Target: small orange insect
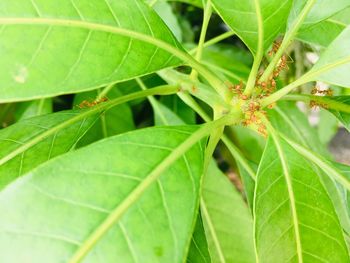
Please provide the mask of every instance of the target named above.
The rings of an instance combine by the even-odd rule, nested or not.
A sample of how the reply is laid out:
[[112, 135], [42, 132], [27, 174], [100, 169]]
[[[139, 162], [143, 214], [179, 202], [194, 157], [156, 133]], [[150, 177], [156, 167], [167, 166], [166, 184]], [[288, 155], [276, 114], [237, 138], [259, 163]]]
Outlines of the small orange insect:
[[282, 43], [282, 40], [275, 40], [273, 44], [272, 48], [268, 53], [269, 56], [271, 56], [276, 53], [277, 53], [277, 52], [280, 47]]
[[97, 105], [103, 102], [109, 101], [108, 100], [107, 96], [102, 98], [91, 102], [87, 100], [82, 101], [78, 106], [80, 109], [86, 108], [89, 108]]

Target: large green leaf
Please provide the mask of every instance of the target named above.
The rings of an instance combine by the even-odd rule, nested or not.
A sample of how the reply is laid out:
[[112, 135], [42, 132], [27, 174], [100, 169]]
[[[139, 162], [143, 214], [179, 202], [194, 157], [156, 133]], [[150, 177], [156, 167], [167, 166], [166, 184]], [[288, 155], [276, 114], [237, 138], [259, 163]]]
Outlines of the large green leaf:
[[142, 34], [148, 37], [149, 42], [156, 38], [161, 40], [174, 47], [180, 46], [175, 38], [159, 17], [147, 4], [140, 0], [101, 1], [97, 0], [86, 0], [76, 1], [64, 0], [60, 1], [52, 0], [16, 0], [12, 1], [0, 0], [0, 101], [8, 101], [25, 100], [94, 89], [112, 82], [116, 82], [142, 75], [173, 65], [179, 62], [173, 55], [154, 45], [135, 39], [137, 34]]
[[[52, 156], [58, 155], [59, 151], [68, 147], [65, 143], [66, 139], [71, 148], [93, 123], [96, 119], [96, 116], [104, 110], [108, 110], [112, 107], [147, 95], [166, 94], [169, 92], [169, 87], [160, 87], [145, 91], [133, 93], [84, 110], [62, 112], [51, 115], [46, 115], [22, 121], [6, 129], [0, 131], [0, 143], [2, 143], [0, 150], [0, 171], [5, 175], [0, 178], [0, 188], [13, 179], [25, 172], [23, 168], [25, 164], [25, 169], [30, 170], [29, 166], [33, 167], [47, 160]], [[58, 140], [62, 141], [60, 145], [55, 142]], [[178, 89], [175, 87], [170, 87], [170, 89]], [[29, 162], [23, 163], [27, 158]]]
[[255, 230], [256, 246], [259, 262], [349, 262], [348, 251], [339, 221], [332, 202], [329, 197], [312, 165], [308, 162], [284, 141], [276, 137], [273, 139], [269, 139], [258, 171], [256, 188], [255, 205]]
[[[0, 194], [0, 250], [2, 262], [68, 262], [76, 251], [90, 251], [83, 262], [183, 262], [187, 254], [187, 250], [198, 210], [199, 183], [201, 178], [203, 161], [202, 144], [193, 141], [184, 148], [184, 143], [198, 128], [193, 127], [151, 128], [112, 137], [52, 160], [14, 183]], [[91, 232], [102, 227], [105, 231], [97, 237]], [[87, 240], [92, 241], [95, 246], [89, 247]]]
[[243, 262], [250, 263], [254, 262], [255, 258], [253, 242], [253, 227], [251, 215], [248, 207], [244, 202], [241, 195], [234, 189], [234, 187], [227, 177], [220, 171], [214, 163], [211, 163], [207, 174], [204, 178], [202, 199], [201, 204], [201, 211], [208, 242], [209, 250], [213, 262], [230, 262], [239, 263]]
[[321, 56], [318, 61], [307, 75], [306, 75], [308, 80], [319, 80], [328, 83], [345, 87], [350, 87], [350, 51], [349, 47], [350, 35], [350, 26], [348, 26], [330, 45]]
[[[71, 150], [79, 140], [93, 124], [98, 116], [93, 116], [82, 118], [73, 123], [69, 122], [78, 116], [82, 113], [81, 109], [77, 111], [67, 111], [26, 119], [0, 131], [0, 189], [4, 188], [6, 185], [18, 177], [50, 159]], [[64, 129], [57, 129], [61, 124], [67, 123]]]
[[[330, 153], [326, 149], [319, 139], [316, 131], [309, 123], [305, 115], [299, 111], [294, 103], [281, 102], [274, 110], [269, 112], [269, 118], [274, 126], [282, 133], [305, 147], [310, 148], [322, 155], [322, 156], [331, 158]], [[340, 192], [338, 190], [334, 180], [331, 178], [321, 170], [317, 169], [315, 171], [321, 178], [326, 190], [328, 193], [334, 205], [336, 211], [340, 219], [343, 229], [350, 230], [350, 221], [344, 214], [346, 210], [343, 199]]]
[[[287, 19], [290, 11], [291, 6], [293, 1], [289, 0], [285, 0], [281, 1], [277, 0], [249, 0], [243, 1], [221, 0], [212, 0], [213, 4], [217, 11], [223, 19], [243, 41], [254, 54], [257, 52], [259, 40], [259, 24], [261, 24], [261, 28], [263, 32], [263, 46], [265, 51], [269, 47], [278, 35], [280, 33], [285, 31]], [[260, 21], [257, 13], [261, 13], [262, 20]]]

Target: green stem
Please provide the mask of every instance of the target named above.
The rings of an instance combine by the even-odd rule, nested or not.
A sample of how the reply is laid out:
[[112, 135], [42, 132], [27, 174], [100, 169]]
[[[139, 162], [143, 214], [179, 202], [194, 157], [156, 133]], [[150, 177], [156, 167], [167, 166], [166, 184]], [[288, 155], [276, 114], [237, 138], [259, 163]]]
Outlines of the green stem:
[[237, 118], [237, 116], [227, 115], [225, 117], [204, 125], [190, 136], [167, 156], [160, 164], [156, 166], [142, 182], [123, 200], [82, 244], [77, 250], [68, 263], [77, 263], [84, 259], [86, 255], [90, 252], [97, 243], [107, 232], [111, 227], [115, 225], [124, 214], [143, 194], [162, 174], [165, 170], [185, 153], [195, 144], [209, 134], [213, 129], [230, 124]]
[[40, 99], [38, 102], [38, 106], [36, 114], [36, 116], [42, 115], [42, 113], [46, 100], [47, 99]]
[[114, 83], [112, 83], [108, 85], [104, 88], [99, 93], [96, 98], [97, 101], [102, 99], [103, 98], [107, 96], [107, 95], [110, 91], [116, 84]]
[[261, 100], [261, 106], [264, 107], [265, 107], [277, 101], [281, 98], [286, 95], [291, 91], [297, 87], [304, 84], [308, 82], [307, 78], [304, 77], [307, 75], [304, 75], [304, 76], [295, 81], [291, 83], [285, 87], [281, 89], [267, 97]]
[[[234, 159], [242, 165], [242, 166], [254, 181], [255, 181], [256, 175], [241, 151], [238, 149], [226, 135], [221, 135], [221, 139], [228, 149], [232, 155]], [[178, 96], [190, 107], [197, 112], [202, 119], [207, 122], [211, 122], [211, 119], [198, 103], [188, 94], [182, 93], [178, 93]]]
[[[234, 35], [236, 34], [232, 31], [229, 31], [211, 39], [204, 43], [203, 47], [205, 48], [213, 45], [221, 41]], [[196, 47], [189, 51], [189, 52], [191, 55], [195, 54], [198, 48], [199, 47]]]
[[214, 109], [221, 109], [224, 111], [228, 111], [231, 106], [210, 87], [198, 81], [193, 81], [188, 78], [188, 75], [179, 72], [172, 69], [165, 69], [157, 72], [157, 74], [164, 80], [168, 83], [172, 84], [176, 84], [180, 86], [182, 90], [187, 91], [193, 95], [207, 104]]
[[94, 107], [86, 109], [80, 114], [58, 125], [53, 127], [46, 131], [40, 134], [17, 148], [2, 158], [0, 160], [0, 166], [27, 150], [48, 137], [69, 126], [83, 119], [88, 117], [102, 112], [120, 104], [137, 99], [149, 96], [150, 95], [168, 95], [177, 93], [179, 89], [177, 86], [171, 86], [167, 85], [165, 86], [161, 86], [156, 88], [143, 91], [136, 92], [128, 95], [117, 98], [104, 103], [99, 104]]
[[[202, 57], [204, 44], [210, 19], [212, 14], [212, 7], [211, 0], [207, 0], [207, 1], [204, 12], [202, 27], [199, 41], [197, 50], [196, 51], [195, 58], [199, 63]], [[192, 80], [196, 80], [198, 77], [198, 73], [194, 68], [191, 73], [190, 77]]]
[[306, 17], [315, 3], [317, 1], [315, 0], [308, 0], [298, 17], [296, 18], [288, 31], [285, 36], [277, 52], [263, 74], [260, 79], [262, 81], [267, 81], [270, 76], [272, 75], [274, 70], [283, 54], [285, 53], [285, 51], [292, 42], [303, 23]]
[[306, 94], [294, 94], [290, 95], [286, 95], [283, 99], [283, 100], [294, 101], [302, 101], [306, 103], [310, 103], [310, 101], [313, 101], [321, 103], [327, 105], [327, 109], [337, 110], [338, 111], [346, 113], [350, 113], [350, 105], [334, 100], [335, 97], [330, 97], [314, 96]]
[[0, 25], [21, 25], [25, 24], [38, 25], [52, 25], [86, 29], [91, 30], [106, 32], [128, 37], [139, 40], [143, 42], [151, 44], [164, 50], [178, 58], [189, 65], [200, 73], [221, 96], [225, 99], [229, 92], [224, 82], [204, 66], [196, 60], [188, 53], [164, 41], [145, 34], [124, 28], [120, 28], [110, 25], [93, 23], [92, 22], [66, 19], [44, 18], [0, 18]]
[[250, 73], [244, 93], [245, 95], [249, 96], [252, 94], [255, 87], [256, 80], [261, 62], [263, 57], [264, 47], [264, 35], [263, 20], [260, 7], [260, 4], [259, 0], [254, 0], [255, 4], [255, 8], [257, 17], [258, 27], [258, 45], [257, 52], [254, 58], [254, 62]]

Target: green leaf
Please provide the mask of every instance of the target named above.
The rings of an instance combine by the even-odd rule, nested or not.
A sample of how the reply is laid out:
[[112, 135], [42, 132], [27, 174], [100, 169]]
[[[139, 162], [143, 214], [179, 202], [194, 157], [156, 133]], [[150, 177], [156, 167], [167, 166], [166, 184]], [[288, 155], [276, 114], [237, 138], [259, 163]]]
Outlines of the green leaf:
[[288, 20], [288, 27], [291, 27], [294, 22], [295, 22], [299, 15], [306, 6], [311, 3], [312, 4], [311, 8], [302, 24], [301, 30], [305, 30], [310, 27], [314, 26], [314, 25], [323, 21], [337, 14], [337, 13], [346, 9], [346, 7], [349, 7], [350, 5], [349, 1], [345, 0], [339, 0], [335, 1], [329, 0], [294, 0]]
[[154, 115], [155, 125], [160, 126], [166, 126], [181, 125], [185, 124], [183, 120], [166, 106], [164, 105], [160, 102], [154, 99], [150, 101], [154, 112]]
[[[78, 144], [79, 147], [84, 146], [103, 138], [115, 135], [129, 131], [135, 129], [132, 112], [130, 106], [125, 103], [112, 108], [104, 112], [91, 128], [81, 139]], [[85, 100], [90, 101], [94, 101], [98, 94], [98, 91], [92, 91], [88, 92], [82, 93], [76, 95], [74, 100], [74, 104], [77, 105], [81, 104]], [[118, 90], [116, 86], [105, 95], [109, 100], [121, 97], [121, 94]]]
[[320, 176], [329, 195], [332, 200], [334, 206], [342, 227], [344, 229], [345, 233], [350, 233], [350, 218], [348, 212], [346, 199], [344, 195], [345, 189], [332, 178], [327, 174], [318, 169], [317, 171]]
[[187, 259], [187, 263], [210, 263], [211, 261], [210, 254], [209, 256], [208, 246], [204, 230], [202, 219], [199, 213], [197, 220], [194, 232], [192, 238], [188, 256]]
[[325, 145], [329, 145], [330, 141], [333, 139], [336, 134], [338, 130], [338, 120], [331, 113], [324, 109], [320, 109], [319, 122], [317, 128], [318, 133], [321, 143]]
[[194, 6], [202, 8], [203, 7], [202, 2], [202, 0], [174, 0], [172, 1], [186, 3], [191, 5], [195, 5]]
[[325, 156], [330, 156], [330, 154], [327, 150], [325, 146], [320, 141], [316, 129], [310, 125], [306, 115], [300, 111], [297, 107], [295, 103], [291, 102], [279, 102], [277, 106], [272, 110], [268, 112], [269, 119], [273, 125], [275, 129], [281, 132], [288, 137], [293, 139], [300, 144], [306, 147], [308, 147], [321, 154]]
[[[338, 120], [343, 124], [346, 129], [350, 132], [350, 114], [339, 111], [338, 110], [328, 109], [331, 113], [335, 115]], [[340, 102], [341, 102], [350, 106], [350, 96], [337, 96], [333, 97], [328, 97], [328, 99], [334, 100]]]
[[309, 44], [316, 45], [324, 48], [328, 47], [331, 42], [350, 24], [350, 8], [346, 8], [333, 16], [323, 21], [300, 29], [297, 36], [298, 39], [305, 42]]
[[256, 246], [259, 262], [349, 262], [348, 251], [337, 215], [329, 197], [312, 165], [301, 156], [283, 140], [275, 137], [273, 140], [269, 139], [258, 171], [255, 196], [255, 230]]
[[[339, 0], [335, 1], [331, 0], [316, 0], [315, 4], [314, 5], [305, 20], [303, 24], [304, 27], [309, 25], [318, 23], [336, 14], [341, 11], [350, 6], [350, 2], [347, 0]], [[298, 0], [295, 2], [307, 2], [307, 0]], [[293, 9], [292, 12], [294, 11]]]
[[350, 51], [349, 47], [350, 33], [350, 26], [348, 26], [330, 45], [323, 53], [318, 61], [311, 70], [311, 71], [304, 76], [310, 81], [317, 80], [336, 85], [344, 87], [350, 87], [350, 75], [348, 74], [350, 70]]
[[333, 20], [326, 20], [316, 24], [309, 26], [310, 27], [300, 29], [297, 36], [297, 39], [311, 45], [315, 45], [318, 47], [327, 48], [335, 38], [345, 29], [347, 25], [332, 19]]
[[207, 175], [204, 177], [203, 188], [203, 196], [201, 202], [201, 211], [208, 242], [209, 250], [213, 262], [232, 262], [239, 263], [243, 262], [250, 263], [255, 261], [253, 241], [253, 228], [251, 215], [248, 207], [244, 202], [241, 195], [237, 193], [229, 179], [218, 169], [214, 163], [210, 163]]
[[317, 165], [320, 169], [326, 173], [349, 191], [350, 191], [350, 181], [349, 177], [345, 174], [341, 173], [335, 165], [334, 163], [326, 159], [318, 154], [313, 152], [290, 139], [286, 137], [282, 134], [280, 134], [297, 152], [309, 160]]
[[182, 31], [176, 16], [173, 11], [169, 3], [160, 1], [158, 1], [153, 7], [154, 9], [157, 13], [162, 19], [172, 32], [179, 42], [182, 42]]
[[[261, 24], [263, 32], [263, 46], [265, 51], [271, 45], [280, 32], [284, 32], [286, 28], [286, 24], [290, 9], [293, 1], [289, 0], [280, 1], [276, 0], [263, 1], [257, 0], [238, 1], [224, 0], [212, 0], [214, 7], [223, 19], [243, 41], [254, 55], [257, 52], [259, 39], [259, 24]], [[262, 17], [262, 21], [259, 21], [257, 13], [260, 12]], [[260, 2], [260, 8], [256, 4]]]
[[15, 114], [17, 120], [26, 119], [28, 118], [42, 115], [52, 113], [53, 108], [52, 101], [51, 99], [40, 99], [42, 100], [38, 100], [32, 101], [19, 103], [19, 105], [17, 105]]
[[[86, 262], [182, 262], [186, 256], [198, 207], [199, 185], [202, 172], [203, 159], [202, 144], [196, 143], [203, 135], [203, 130], [193, 127], [157, 128], [145, 129], [112, 137], [55, 159], [25, 176], [0, 193], [0, 251], [3, 262], [23, 262], [29, 259], [33, 262], [77, 262], [78, 258], [71, 258], [76, 250], [87, 252]], [[91, 232], [104, 227], [103, 234], [96, 236]], [[93, 240], [92, 244], [86, 240]], [[195, 138], [191, 136], [197, 134]]]
[[[20, 176], [41, 164], [54, 157], [70, 151], [97, 119], [96, 115], [89, 117], [81, 118], [75, 122], [71, 123], [70, 121], [80, 115], [83, 111], [80, 110], [76, 111], [65, 111], [57, 113], [26, 119], [10, 126], [0, 131], [0, 190], [8, 184]], [[57, 129], [63, 123], [67, 123], [64, 129]]]
[[237, 146], [243, 153], [247, 158], [248, 159], [257, 164], [258, 164], [261, 158], [265, 145], [265, 139], [254, 131], [253, 130], [246, 127], [240, 126], [232, 126], [232, 131], [233, 129], [234, 135], [235, 143]]
[[[123, 81], [134, 77], [150, 73], [179, 63], [179, 59], [174, 59], [173, 55], [156, 45], [159, 40], [174, 48], [181, 48], [173, 35], [154, 11], [142, 1], [138, 0], [105, 1], [93, 0], [72, 1], [66, 0], [58, 2], [54, 0], [17, 0], [11, 1], [1, 0], [0, 5], [0, 39], [1, 43], [0, 54], [0, 102], [9, 101], [26, 100], [82, 91], [92, 90], [110, 83]], [[143, 41], [137, 39], [141, 34]]]
[[[242, 51], [237, 48], [236, 50], [231, 46], [218, 45], [209, 47], [204, 50], [201, 62], [210, 68], [214, 71], [225, 76], [232, 82], [237, 84], [241, 81], [246, 82], [250, 71], [250, 68], [241, 61], [239, 60], [252, 59], [246, 55], [244, 56]], [[237, 53], [240, 51], [241, 54]]]
[[160, 98], [160, 102], [168, 108], [174, 113], [182, 120], [187, 124], [196, 124], [196, 113], [188, 106], [176, 95], [172, 95], [168, 96], [163, 96]]
[[[241, 178], [243, 183], [245, 195], [245, 197], [247, 200], [247, 202], [252, 213], [253, 209], [254, 197], [255, 181], [255, 177], [253, 177], [252, 176], [252, 172], [254, 172], [254, 176], [256, 175], [256, 166], [254, 163], [250, 162], [248, 163], [250, 168], [249, 171], [242, 164], [237, 161], [237, 165], [239, 172]], [[255, 169], [251, 168], [254, 167]]]

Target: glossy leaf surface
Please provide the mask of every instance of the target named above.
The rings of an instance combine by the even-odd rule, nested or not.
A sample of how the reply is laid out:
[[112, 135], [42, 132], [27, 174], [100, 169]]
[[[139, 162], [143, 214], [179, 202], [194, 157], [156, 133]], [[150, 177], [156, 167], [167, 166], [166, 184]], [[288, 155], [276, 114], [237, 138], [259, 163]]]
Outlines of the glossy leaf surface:
[[[0, 131], [0, 189], [5, 187], [9, 183], [18, 177], [50, 159], [71, 150], [79, 140], [93, 124], [96, 120], [97, 116], [87, 117], [70, 124], [69, 121], [83, 112], [79, 110], [77, 111], [69, 111], [52, 114], [26, 119]], [[56, 128], [63, 123], [68, 123], [64, 129], [58, 129]], [[45, 136], [49, 131], [51, 134]]]
[[310, 76], [310, 80], [319, 80], [328, 83], [345, 87], [350, 87], [350, 77], [349, 73], [350, 69], [350, 50], [348, 46], [350, 38], [350, 26], [348, 26], [330, 45], [321, 55], [319, 60], [311, 70]]
[[[173, 55], [153, 45], [135, 39], [133, 32], [141, 33], [152, 38], [157, 38], [173, 46], [178, 46], [176, 39], [155, 12], [145, 2], [138, 0], [107, 1], [91, 0], [76, 1], [64, 0], [60, 1], [52, 0], [16, 0], [12, 1], [0, 0], [0, 7], [0, 69], [0, 102], [9, 101], [24, 100], [95, 89], [113, 82], [125, 80], [152, 72], [175, 64], [179, 62]], [[124, 36], [117, 30], [123, 29]]]
[[112, 137], [55, 159], [25, 176], [0, 193], [0, 249], [2, 262], [67, 262], [73, 254], [91, 234], [106, 218], [134, 195], [133, 189], [138, 188], [142, 194], [126, 207], [120, 219], [109, 228], [83, 262], [183, 262], [190, 239], [198, 207], [199, 185], [202, 172], [202, 145], [198, 143], [163, 172], [155, 182], [146, 187], [144, 183], [154, 168], [158, 165], [195, 131], [195, 127], [171, 127], [146, 129]]
[[201, 211], [203, 220], [208, 242], [209, 250], [213, 262], [235, 262], [239, 263], [243, 262], [250, 263], [255, 261], [253, 242], [253, 227], [251, 215], [248, 206], [244, 202], [241, 195], [237, 191], [227, 177], [218, 169], [214, 163], [210, 163], [207, 175], [204, 177], [203, 190], [203, 195], [201, 203]]
[[[212, 0], [213, 4], [216, 9], [222, 18], [243, 41], [255, 55], [258, 48], [259, 28], [258, 23], [262, 23], [264, 50], [265, 50], [271, 45], [280, 32], [284, 32], [286, 28], [286, 23], [290, 10], [292, 4], [292, 0], [285, 0], [281, 1], [275, 0], [265, 0], [261, 1], [255, 0], [240, 1], [224, 0]], [[258, 21], [257, 10], [261, 13], [262, 21]], [[258, 7], [257, 2], [260, 2]]]
[[317, 261], [342, 262], [348, 262], [349, 258], [348, 251], [337, 215], [329, 197], [312, 165], [281, 139], [276, 142], [269, 138], [258, 172], [255, 201], [255, 238], [259, 262], [313, 262]]

